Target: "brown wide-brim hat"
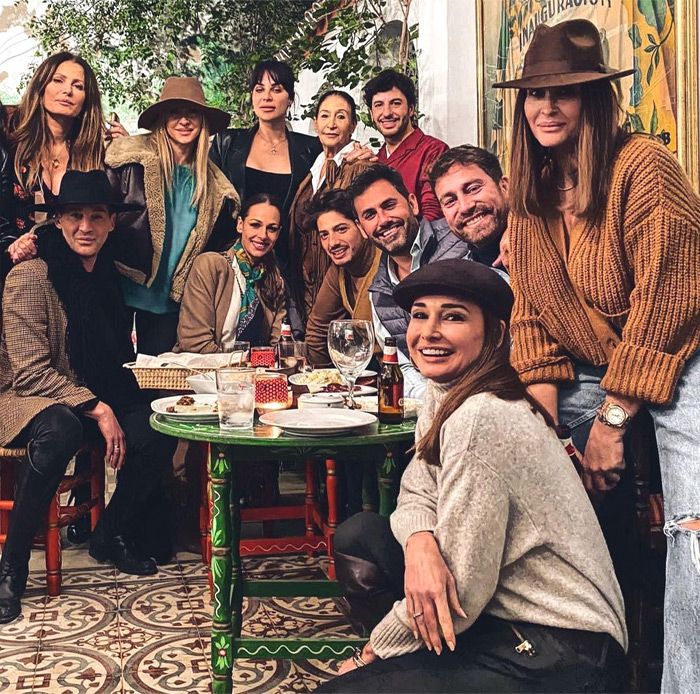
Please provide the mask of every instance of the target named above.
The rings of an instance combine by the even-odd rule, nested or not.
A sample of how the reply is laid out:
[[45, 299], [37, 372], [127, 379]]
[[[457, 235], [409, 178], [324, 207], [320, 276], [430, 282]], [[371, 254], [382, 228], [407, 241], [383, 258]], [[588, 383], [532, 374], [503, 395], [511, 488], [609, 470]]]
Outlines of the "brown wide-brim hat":
[[151, 130], [161, 113], [180, 103], [188, 105], [195, 105], [202, 110], [207, 121], [210, 134], [215, 134], [227, 128], [230, 122], [230, 115], [220, 109], [210, 106], [206, 101], [202, 86], [195, 77], [169, 77], [165, 82], [158, 101], [143, 112], [139, 117], [138, 127]]
[[553, 26], [541, 24], [537, 27], [525, 56], [521, 78], [492, 84], [496, 88], [541, 88], [574, 85], [603, 80], [615, 80], [632, 74], [635, 69], [618, 70], [604, 65], [602, 46], [598, 29], [590, 21], [579, 19], [562, 22]]

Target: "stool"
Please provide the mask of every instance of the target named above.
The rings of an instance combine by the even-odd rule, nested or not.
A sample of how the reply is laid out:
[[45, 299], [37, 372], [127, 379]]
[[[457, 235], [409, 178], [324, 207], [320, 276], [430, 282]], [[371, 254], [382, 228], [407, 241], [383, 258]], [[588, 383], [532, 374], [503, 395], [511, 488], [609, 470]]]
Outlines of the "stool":
[[[78, 519], [90, 513], [92, 530], [96, 526], [104, 509], [104, 478], [105, 474], [103, 445], [84, 445], [79, 452], [86, 452], [90, 454], [90, 468], [89, 472], [64, 476], [49, 506], [43, 536], [38, 538], [45, 548], [46, 578], [48, 594], [53, 597], [60, 595], [62, 578], [61, 569], [61, 554], [60, 529], [73, 523]], [[0, 448], [0, 544], [5, 545], [9, 523], [9, 513], [12, 509], [15, 483], [15, 466], [19, 464], [29, 464], [25, 448]], [[77, 506], [66, 506], [61, 504], [60, 495], [86, 484], [90, 485], [90, 500]]]

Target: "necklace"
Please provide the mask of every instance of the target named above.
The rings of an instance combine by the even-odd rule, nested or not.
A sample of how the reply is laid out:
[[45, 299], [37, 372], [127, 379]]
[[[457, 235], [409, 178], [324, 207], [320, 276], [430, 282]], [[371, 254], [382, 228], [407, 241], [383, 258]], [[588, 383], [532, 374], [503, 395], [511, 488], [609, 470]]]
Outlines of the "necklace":
[[270, 141], [264, 137], [258, 132], [258, 137], [269, 146], [271, 154], [275, 155], [279, 154], [278, 153], [277, 147], [281, 142], [286, 140], [286, 135], [274, 141]]

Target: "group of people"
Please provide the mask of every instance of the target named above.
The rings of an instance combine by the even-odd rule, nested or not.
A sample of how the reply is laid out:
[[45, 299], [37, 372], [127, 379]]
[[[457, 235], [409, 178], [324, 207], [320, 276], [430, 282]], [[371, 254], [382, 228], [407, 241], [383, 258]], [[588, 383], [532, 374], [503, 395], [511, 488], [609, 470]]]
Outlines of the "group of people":
[[[413, 458], [403, 475], [397, 508], [390, 522], [366, 511], [347, 519], [335, 535], [336, 567], [355, 621], [371, 632], [368, 642], [323, 691], [618, 691], [627, 641], [623, 600], [606, 541], [586, 491], [601, 505], [624, 474], [630, 424], [643, 408], [653, 417], [662, 475], [668, 547], [665, 616], [663, 692], [700, 690], [700, 666], [695, 639], [700, 627], [700, 488], [700, 201], [672, 154], [653, 137], [622, 130], [616, 80], [633, 71], [606, 67], [598, 30], [586, 20], [536, 28], [519, 78], [494, 86], [517, 90], [508, 178], [494, 155], [470, 144], [451, 148], [416, 127], [416, 88], [407, 76], [388, 69], [365, 84], [363, 99], [384, 141], [378, 153], [353, 141], [358, 107], [348, 92], [332, 89], [318, 98], [314, 121], [318, 138], [290, 131], [285, 120], [294, 98], [294, 74], [284, 62], [264, 60], [251, 72], [250, 93], [256, 123], [251, 129], [229, 129], [229, 115], [209, 105], [197, 80], [172, 76], [138, 122], [149, 134], [131, 136], [113, 119], [105, 130], [96, 78], [84, 60], [65, 52], [40, 65], [6, 128], [2, 153], [2, 240], [11, 269], [5, 281], [0, 356], [0, 445], [27, 446], [29, 462], [22, 471], [0, 566], [0, 623], [19, 616], [32, 536], [69, 460], [85, 440], [102, 440], [107, 462], [119, 471], [117, 489], [91, 541], [90, 554], [130, 573], [154, 573], [166, 554], [141, 532], [173, 447], [147, 426], [147, 402], [121, 364], [129, 360], [131, 326], [141, 353], [226, 351], [235, 339], [274, 345], [285, 315], [317, 367], [329, 363], [325, 337], [331, 320], [346, 317], [372, 319], [379, 349], [388, 336], [396, 338], [406, 395], [424, 398]], [[579, 465], [574, 467], [557, 436], [557, 424], [570, 428]]]

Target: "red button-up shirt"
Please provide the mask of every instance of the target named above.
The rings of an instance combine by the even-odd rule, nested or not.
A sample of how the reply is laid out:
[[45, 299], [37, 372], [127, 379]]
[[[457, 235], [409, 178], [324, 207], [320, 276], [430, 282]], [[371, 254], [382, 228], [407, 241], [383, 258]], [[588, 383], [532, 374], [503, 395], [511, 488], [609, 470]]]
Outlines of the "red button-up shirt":
[[434, 161], [444, 152], [448, 149], [448, 145], [441, 140], [425, 134], [418, 127], [387, 157], [386, 145], [381, 146], [378, 156], [378, 162], [392, 167], [400, 173], [408, 191], [416, 196], [421, 215], [431, 221], [438, 219], [443, 216], [440, 206], [429, 182], [427, 172]]

